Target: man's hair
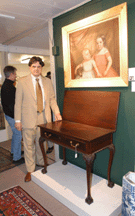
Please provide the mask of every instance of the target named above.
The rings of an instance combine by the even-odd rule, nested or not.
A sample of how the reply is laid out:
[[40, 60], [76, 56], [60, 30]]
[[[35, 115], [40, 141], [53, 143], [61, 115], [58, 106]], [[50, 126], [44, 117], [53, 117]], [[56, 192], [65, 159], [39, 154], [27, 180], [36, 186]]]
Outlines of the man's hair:
[[5, 67], [3, 71], [5, 75], [6, 78], [8, 78], [12, 72], [13, 74], [18, 70], [14, 67], [9, 65]]
[[39, 64], [43, 67], [45, 65], [41, 58], [36, 56], [33, 56], [30, 60], [28, 64], [28, 66], [30, 66], [35, 63], [38, 62], [39, 62]]

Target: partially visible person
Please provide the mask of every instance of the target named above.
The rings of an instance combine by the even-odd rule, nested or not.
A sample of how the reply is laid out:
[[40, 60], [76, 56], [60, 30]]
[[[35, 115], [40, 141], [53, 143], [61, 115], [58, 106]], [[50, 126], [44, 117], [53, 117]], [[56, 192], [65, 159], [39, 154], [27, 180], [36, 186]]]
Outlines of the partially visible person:
[[75, 78], [78, 79], [80, 78], [85, 79], [95, 78], [96, 77], [95, 75], [95, 71], [94, 73], [93, 67], [96, 67], [94, 60], [91, 57], [91, 55], [89, 49], [87, 49], [87, 48], [83, 50], [82, 53], [83, 59], [82, 63], [78, 65], [75, 69]]
[[98, 36], [96, 40], [97, 46], [97, 51], [95, 55], [93, 57], [94, 60], [96, 65], [97, 69], [95, 69], [95, 73], [97, 78], [112, 77], [117, 77], [119, 76], [117, 72], [113, 69], [112, 64], [112, 58], [109, 52], [109, 51], [106, 46], [106, 40], [104, 35], [99, 35], [101, 36]]
[[5, 117], [12, 130], [13, 136], [12, 134], [11, 149], [11, 154], [13, 157], [13, 163], [16, 164], [20, 164], [24, 162], [24, 158], [20, 156], [23, 152], [21, 150], [21, 140], [22, 138], [21, 131], [18, 131], [15, 127], [14, 113], [15, 97], [16, 89], [14, 85], [14, 83], [16, 79], [16, 73], [17, 69], [14, 67], [9, 65], [4, 68], [5, 80], [2, 86], [1, 91], [1, 101]]
[[[40, 57], [33, 56], [30, 60], [28, 65], [31, 73], [27, 76], [19, 79], [18, 82], [16, 94], [15, 113], [16, 127], [20, 132], [21, 128], [23, 133], [24, 151], [25, 162], [27, 173], [24, 180], [27, 182], [31, 181], [31, 173], [35, 171], [35, 165], [43, 166], [44, 164], [43, 156], [39, 145], [40, 129], [38, 126], [39, 124], [43, 124], [51, 121], [51, 108], [54, 113], [56, 121], [62, 120], [58, 106], [56, 101], [52, 83], [51, 80], [45, 77], [41, 76], [42, 70], [44, 63]], [[48, 141], [48, 150], [53, 148], [53, 144]]]
[[51, 73], [52, 72], [48, 71], [46, 77], [49, 77], [47, 78], [51, 79]]

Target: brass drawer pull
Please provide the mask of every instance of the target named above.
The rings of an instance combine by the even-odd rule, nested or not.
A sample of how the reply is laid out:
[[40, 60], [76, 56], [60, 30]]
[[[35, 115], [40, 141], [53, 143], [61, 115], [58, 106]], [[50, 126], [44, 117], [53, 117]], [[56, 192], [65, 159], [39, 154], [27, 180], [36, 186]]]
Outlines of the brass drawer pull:
[[70, 141], [70, 145], [75, 148], [77, 148], [79, 145], [79, 143], [78, 143], [74, 145], [73, 146], [72, 141]]
[[46, 131], [45, 133], [44, 133], [47, 138], [48, 138], [52, 136], [52, 134], [47, 135]]
[[70, 145], [74, 148], [75, 148], [75, 158], [79, 157], [78, 156], [77, 149], [77, 147], [81, 144], [77, 143], [74, 145], [73, 146], [72, 141], [70, 141]]

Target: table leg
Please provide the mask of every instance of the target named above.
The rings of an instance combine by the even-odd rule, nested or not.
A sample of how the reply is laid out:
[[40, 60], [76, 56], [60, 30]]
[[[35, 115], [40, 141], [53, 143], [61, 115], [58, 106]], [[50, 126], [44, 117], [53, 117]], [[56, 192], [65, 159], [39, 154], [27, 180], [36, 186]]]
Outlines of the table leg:
[[45, 139], [41, 137], [39, 139], [39, 143], [43, 157], [44, 161], [44, 169], [43, 167], [42, 171], [43, 174], [47, 173], [47, 162], [46, 155], [44, 147], [44, 143]]
[[87, 178], [87, 198], [85, 200], [86, 203], [91, 204], [93, 202], [93, 198], [91, 196], [91, 192], [92, 178], [92, 174], [91, 170], [92, 172], [93, 163], [95, 158], [95, 154], [94, 153], [90, 155], [87, 155], [83, 154], [83, 158], [86, 162], [86, 166]]
[[63, 159], [62, 164], [65, 165], [67, 164], [66, 157], [66, 150], [63, 146]]
[[109, 151], [110, 149], [110, 154], [108, 168], [108, 186], [112, 188], [114, 185], [115, 184], [111, 181], [110, 176], [111, 168], [112, 164], [115, 151], [115, 146], [112, 144], [108, 146]]

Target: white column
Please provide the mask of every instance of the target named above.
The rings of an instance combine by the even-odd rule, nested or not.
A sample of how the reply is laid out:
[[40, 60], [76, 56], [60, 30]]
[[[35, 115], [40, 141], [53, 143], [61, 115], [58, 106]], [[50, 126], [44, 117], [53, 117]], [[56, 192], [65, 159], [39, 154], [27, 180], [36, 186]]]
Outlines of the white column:
[[[1, 85], [5, 79], [5, 76], [3, 72], [4, 67], [8, 64], [8, 53], [3, 51], [2, 50], [0, 57], [0, 65], [1, 69], [0, 67], [1, 74], [0, 72], [1, 76], [0, 83]], [[5, 119], [5, 125], [6, 129], [0, 130], [0, 142], [1, 142], [5, 141], [9, 139], [8, 135], [7, 130], [9, 126], [6, 121]]]
[[[48, 22], [48, 26], [49, 42], [50, 58], [50, 63], [51, 73], [51, 77], [53, 84], [55, 92], [56, 95], [56, 78], [55, 74], [56, 76], [55, 71], [55, 59], [53, 55], [52, 54], [52, 47], [54, 46], [53, 37], [53, 29], [52, 20], [51, 18]], [[55, 150], [55, 161], [58, 161], [59, 159], [59, 147], [56, 143], [54, 146]]]
[[4, 76], [3, 70], [6, 65], [8, 65], [8, 53], [6, 52], [1, 52], [0, 64], [1, 66], [1, 75], [2, 75], [1, 79], [1, 83], [0, 84], [2, 84], [5, 79], [5, 74]]

